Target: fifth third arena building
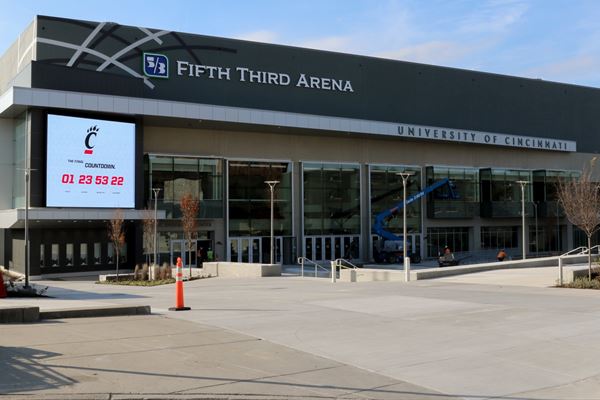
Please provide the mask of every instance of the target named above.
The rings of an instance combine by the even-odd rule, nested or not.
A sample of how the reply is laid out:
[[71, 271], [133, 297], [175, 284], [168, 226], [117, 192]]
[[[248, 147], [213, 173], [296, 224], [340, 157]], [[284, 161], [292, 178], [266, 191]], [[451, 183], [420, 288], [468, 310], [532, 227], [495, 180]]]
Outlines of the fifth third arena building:
[[[126, 268], [145, 261], [154, 248], [143, 228], [145, 209], [154, 210], [155, 191], [157, 199], [159, 262], [172, 262], [185, 248], [179, 201], [187, 192], [200, 199], [198, 236], [191, 263], [195, 265], [199, 258], [263, 263], [269, 260], [270, 224], [270, 193], [265, 181], [279, 181], [274, 190], [274, 227], [276, 263], [292, 264], [302, 255], [316, 262], [344, 257], [368, 262], [376, 256], [378, 238], [373, 228], [377, 216], [403, 200], [401, 172], [413, 172], [407, 183], [407, 197], [447, 178], [451, 181], [407, 206], [407, 229], [411, 253], [424, 258], [435, 257], [444, 246], [465, 254], [495, 253], [500, 247], [515, 255], [521, 252], [521, 188], [517, 181], [525, 181], [526, 247], [527, 254], [556, 253], [580, 244], [583, 235], [567, 221], [556, 200], [556, 179], [575, 176], [600, 149], [600, 89], [399, 61], [100, 22], [37, 16], [0, 59], [0, 264], [22, 271], [25, 264], [25, 214], [27, 210], [31, 275], [35, 276], [114, 268], [116, 253], [107, 235], [107, 221], [121, 208], [126, 222], [126, 240], [120, 261]], [[402, 217], [386, 220], [386, 230], [401, 235]]]

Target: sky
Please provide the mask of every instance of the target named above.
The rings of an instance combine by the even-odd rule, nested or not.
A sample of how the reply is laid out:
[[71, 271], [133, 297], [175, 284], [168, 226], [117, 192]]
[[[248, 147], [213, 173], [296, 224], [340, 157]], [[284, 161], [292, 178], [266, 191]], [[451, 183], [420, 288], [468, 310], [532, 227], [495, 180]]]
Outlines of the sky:
[[600, 0], [305, 0], [301, 1], [285, 0], [118, 0], [78, 0], [0, 0], [0, 54], [4, 52], [37, 14], [95, 21], [109, 21], [122, 24], [304, 47], [517, 76], [596, 87], [600, 89]]

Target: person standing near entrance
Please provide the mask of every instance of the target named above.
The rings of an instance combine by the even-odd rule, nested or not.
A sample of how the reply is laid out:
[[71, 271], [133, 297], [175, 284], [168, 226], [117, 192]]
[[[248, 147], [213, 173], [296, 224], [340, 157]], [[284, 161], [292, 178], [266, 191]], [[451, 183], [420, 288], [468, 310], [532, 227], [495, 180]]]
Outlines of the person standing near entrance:
[[202, 267], [205, 260], [205, 252], [203, 247], [199, 247], [198, 252], [198, 267]]
[[497, 260], [501, 262], [502, 261], [504, 261], [507, 256], [507, 255], [504, 249], [502, 249], [498, 252], [497, 256]]

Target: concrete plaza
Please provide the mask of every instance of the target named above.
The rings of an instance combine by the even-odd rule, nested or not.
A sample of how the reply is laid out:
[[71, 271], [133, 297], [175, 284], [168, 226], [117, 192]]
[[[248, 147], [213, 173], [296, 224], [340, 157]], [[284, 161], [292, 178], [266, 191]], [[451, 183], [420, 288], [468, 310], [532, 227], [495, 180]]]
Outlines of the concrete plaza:
[[[231, 279], [213, 278], [185, 283], [186, 304], [193, 310], [179, 313], [166, 311], [174, 301], [173, 285], [158, 287], [127, 287], [100, 285], [87, 281], [46, 281], [53, 299], [5, 299], [0, 305], [37, 305], [44, 309], [123, 304], [149, 304], [156, 316], [87, 320], [63, 320], [60, 324], [0, 325], [0, 345], [14, 352], [39, 350], [50, 354], [39, 363], [64, 364], [60, 359], [79, 360], [87, 369], [61, 370], [62, 381], [52, 387], [32, 388], [31, 393], [93, 394], [104, 393], [176, 393], [178, 374], [197, 376], [197, 381], [185, 381], [193, 390], [179, 394], [257, 395], [261, 398], [307, 398], [313, 397], [332, 398], [441, 399], [446, 398], [483, 399], [600, 399], [600, 292], [545, 287], [544, 269], [521, 269], [406, 283], [392, 282], [334, 283], [324, 279], [291, 277], [252, 279]], [[120, 354], [119, 365], [133, 377], [106, 387], [89, 377], [93, 373], [108, 374], [114, 356], [110, 352]], [[258, 385], [253, 381], [289, 374], [294, 377], [284, 385]], [[47, 328], [66, 335], [53, 348]], [[153, 340], [165, 348], [182, 348], [155, 354], [150, 348]], [[207, 377], [237, 381], [223, 391], [227, 384], [215, 386]], [[163, 387], [139, 383], [156, 373]], [[260, 343], [241, 350], [223, 343]], [[96, 325], [90, 337], [80, 331], [87, 325]], [[238, 373], [234, 368], [253, 369], [254, 375]], [[207, 358], [198, 350], [202, 346], [213, 351]], [[23, 387], [10, 393], [23, 393], [29, 389]], [[552, 271], [545, 272], [551, 280]]]

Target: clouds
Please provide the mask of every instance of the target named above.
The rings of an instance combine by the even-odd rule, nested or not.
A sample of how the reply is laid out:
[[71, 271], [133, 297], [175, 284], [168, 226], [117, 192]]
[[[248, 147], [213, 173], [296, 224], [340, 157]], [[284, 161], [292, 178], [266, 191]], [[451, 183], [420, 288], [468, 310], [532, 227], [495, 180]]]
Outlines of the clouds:
[[534, 67], [528, 70], [523, 71], [523, 75], [533, 78], [538, 78], [551, 81], [572, 82], [598, 81], [600, 68], [600, 55], [582, 54], [566, 59]]
[[506, 32], [522, 20], [530, 6], [527, 2], [520, 0], [491, 0], [493, 1], [481, 2], [479, 7], [476, 7], [460, 21], [459, 32], [470, 34], [476, 34], [481, 33], [485, 34], [494, 33], [502, 33]]
[[233, 36], [233, 38], [243, 40], [259, 42], [268, 43], [277, 43], [279, 39], [279, 35], [276, 32], [268, 30], [259, 30], [255, 31], [237, 34]]
[[[303, 47], [352, 53], [415, 62], [428, 63], [463, 68], [472, 68], [481, 64], [476, 61], [478, 57], [486, 58], [485, 54], [501, 43], [515, 25], [522, 23], [530, 4], [520, 0], [492, 0], [485, 2], [471, 0], [469, 1], [416, 3], [408, 1], [381, 3], [376, 11], [361, 16], [351, 29], [341, 34], [307, 38], [289, 43]], [[346, 31], [342, 26], [339, 31]]]
[[432, 64], [450, 64], [459, 60], [466, 55], [474, 52], [474, 47], [450, 41], [433, 41], [425, 42], [412, 46], [406, 46], [396, 50], [386, 51], [376, 54], [378, 57]]
[[310, 2], [304, 8], [296, 7], [291, 13], [293, 18], [276, 27], [264, 21], [255, 21], [256, 26], [263, 28], [236, 37], [252, 40], [430, 64], [595, 86], [600, 86], [600, 12], [600, 2], [593, 0], [582, 0], [575, 2], [567, 0], [429, 0], [425, 2], [414, 0], [393, 0], [373, 2], [356, 0], [350, 3], [332, 0], [325, 5]]

